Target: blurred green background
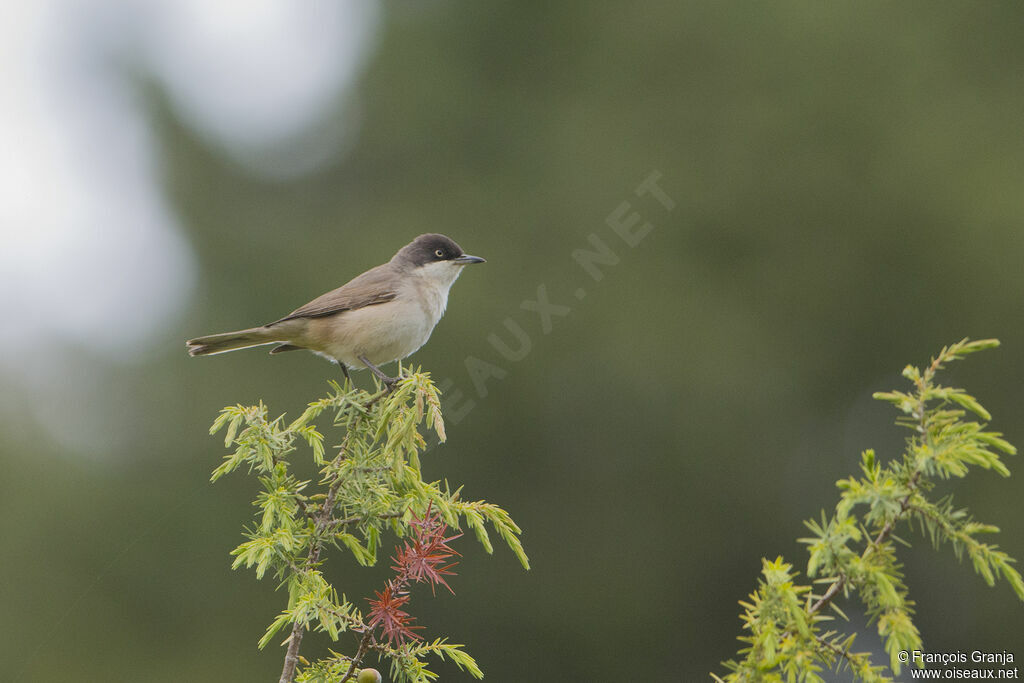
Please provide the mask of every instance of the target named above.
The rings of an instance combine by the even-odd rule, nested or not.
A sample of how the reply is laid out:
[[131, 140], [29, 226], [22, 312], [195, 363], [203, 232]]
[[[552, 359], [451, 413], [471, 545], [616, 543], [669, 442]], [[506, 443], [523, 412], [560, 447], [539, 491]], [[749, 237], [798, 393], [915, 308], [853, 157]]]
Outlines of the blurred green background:
[[[244, 475], [206, 483], [224, 449], [205, 432], [221, 406], [265, 400], [274, 412], [298, 413], [338, 372], [305, 353], [269, 358], [261, 350], [190, 360], [183, 339], [272, 320], [384, 259], [420, 232], [444, 232], [489, 263], [464, 274], [430, 343], [412, 358], [475, 403], [426, 461], [427, 475], [465, 485], [466, 496], [499, 502], [521, 523], [533, 570], [525, 573], [504, 547], [489, 558], [468, 538], [454, 596], [417, 594], [412, 605], [427, 633], [465, 643], [491, 680], [701, 681], [737, 650], [739, 601], [754, 588], [761, 557], [781, 555], [803, 568], [802, 521], [835, 504], [835, 480], [855, 472], [864, 447], [892, 457], [903, 445], [891, 408], [869, 399], [873, 391], [902, 387], [900, 369], [965, 336], [1001, 338], [1004, 346], [952, 369], [947, 378], [980, 398], [1011, 442], [1024, 446], [1024, 411], [1018, 399], [1024, 362], [1021, 267], [1024, 256], [1024, 11], [1019, 3], [619, 3], [590, 2], [394, 2], [383, 5], [354, 87], [298, 136], [311, 148], [353, 130], [343, 152], [301, 174], [256, 174], [197, 131], [143, 67], [121, 68], [158, 143], [155, 162], [161, 189], [196, 263], [185, 303], [138, 352], [103, 355], [82, 342], [61, 345], [59, 370], [34, 379], [6, 364], [0, 490], [0, 659], [16, 681], [271, 681], [278, 676], [284, 650], [255, 644], [284, 601], [271, 581], [228, 568], [256, 488]], [[929, 651], [1008, 650], [1023, 658], [1024, 611], [1006, 584], [990, 589], [946, 548], [936, 553], [918, 536], [904, 560], [921, 633]], [[982, 472], [945, 487], [982, 520], [1004, 527], [997, 542], [1014, 557], [1024, 557], [1024, 469], [1012, 458], [1013, 479]], [[571, 257], [595, 234], [622, 259], [596, 283]], [[628, 247], [605, 222], [624, 201], [654, 227], [636, 247]], [[335, 560], [337, 584], [351, 597], [367, 594], [383, 574]], [[520, 362], [504, 360], [486, 339], [494, 332], [512, 346], [507, 317], [528, 333], [532, 348]], [[544, 333], [539, 315], [521, 307], [543, 284], [552, 302], [572, 308]], [[469, 356], [501, 367], [482, 398], [465, 368]], [[633, 189], [654, 171], [676, 207], [670, 212]], [[33, 356], [7, 319], [8, 354]], [[468, 678], [440, 664], [443, 681]], [[311, 637], [303, 654], [314, 655], [324, 642]]]

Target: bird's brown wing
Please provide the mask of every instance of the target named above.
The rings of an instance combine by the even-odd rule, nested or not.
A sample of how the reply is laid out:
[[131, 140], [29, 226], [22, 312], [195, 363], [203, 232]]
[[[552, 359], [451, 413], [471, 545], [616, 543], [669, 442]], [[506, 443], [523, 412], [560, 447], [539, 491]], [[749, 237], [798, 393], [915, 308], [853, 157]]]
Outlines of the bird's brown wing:
[[321, 317], [391, 301], [397, 296], [394, 286], [396, 273], [389, 262], [376, 267], [358, 276], [341, 287], [326, 293], [297, 309], [288, 315], [270, 324], [272, 325], [292, 319]]

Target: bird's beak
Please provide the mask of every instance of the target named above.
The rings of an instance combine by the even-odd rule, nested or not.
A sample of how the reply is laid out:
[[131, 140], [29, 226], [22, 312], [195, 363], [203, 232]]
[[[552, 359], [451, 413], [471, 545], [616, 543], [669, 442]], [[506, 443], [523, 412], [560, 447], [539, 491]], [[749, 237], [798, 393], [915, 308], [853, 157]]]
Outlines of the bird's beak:
[[464, 254], [452, 260], [454, 263], [460, 265], [466, 265], [480, 263], [484, 263], [485, 259], [481, 257], [469, 255]]

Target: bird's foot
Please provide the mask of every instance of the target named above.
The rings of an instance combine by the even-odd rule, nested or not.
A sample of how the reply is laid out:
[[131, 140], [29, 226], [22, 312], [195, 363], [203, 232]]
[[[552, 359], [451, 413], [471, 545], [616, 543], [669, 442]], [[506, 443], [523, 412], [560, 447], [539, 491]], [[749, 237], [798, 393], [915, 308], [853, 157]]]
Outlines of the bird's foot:
[[345, 364], [341, 360], [336, 360], [337, 365], [339, 366], [341, 370], [344, 375], [346, 382], [346, 386], [351, 384], [351, 378], [349, 374], [348, 370]]
[[402, 378], [401, 376], [391, 377], [386, 374], [364, 356], [358, 356], [359, 360], [365, 364], [368, 369], [383, 383], [388, 393], [392, 392], [397, 384]]

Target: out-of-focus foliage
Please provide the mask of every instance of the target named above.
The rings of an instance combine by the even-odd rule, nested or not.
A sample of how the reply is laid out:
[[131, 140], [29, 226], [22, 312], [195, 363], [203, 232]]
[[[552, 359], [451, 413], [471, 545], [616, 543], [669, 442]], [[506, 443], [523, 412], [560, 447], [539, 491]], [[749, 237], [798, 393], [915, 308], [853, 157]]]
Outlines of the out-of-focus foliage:
[[[0, 604], [5, 605], [0, 652], [16, 680], [273, 680], [280, 658], [254, 650], [279, 597], [229, 571], [225, 558], [252, 490], [241, 478], [210, 486], [205, 477], [220, 455], [204, 435], [209, 414], [226, 404], [264, 399], [295, 415], [337, 370], [311, 355], [243, 352], [199, 360], [185, 356], [183, 339], [272, 320], [386, 258], [419, 232], [442, 231], [489, 262], [455, 284], [444, 320], [413, 361], [430, 369], [444, 393], [449, 444], [437, 446], [468, 487], [514, 508], [535, 566], [529, 574], [466, 546], [457, 604], [426, 600], [419, 622], [457, 633], [492, 680], [515, 680], [529, 670], [558, 671], [563, 680], [701, 681], [735, 650], [735, 602], [748, 593], [761, 556], [798, 556], [800, 519], [835, 502], [830, 482], [854, 472], [864, 448], [898, 452], [885, 407], [864, 398], [894, 385], [891, 369], [963, 335], [1000, 337], [1004, 351], [977, 357], [970, 382], [1014, 442], [1021, 438], [1024, 335], [1020, 265], [1024, 258], [1023, 22], [1020, 3], [745, 3], [501, 2], [390, 2], [358, 93], [310, 136], [348, 129], [354, 111], [362, 123], [349, 155], [312, 175], [274, 182], [249, 176], [173, 117], [160, 90], [140, 76], [140, 95], [161, 138], [161, 177], [199, 261], [197, 294], [178, 331], [134, 362], [116, 366], [86, 354], [41, 382], [57, 382], [99, 368], [88, 405], [7, 406], [0, 483]], [[918, 603], [915, 623], [930, 649], [1019, 649], [1024, 613], [1005, 591], [969, 581], [954, 558], [916, 547], [906, 551], [906, 578]], [[981, 473], [957, 500], [1004, 530], [1001, 546], [1014, 557], [1024, 553], [1024, 496], [994, 473]], [[67, 447], [90, 420], [50, 437], [42, 424], [81, 410], [118, 416], [101, 452]], [[594, 234], [620, 259], [597, 283], [572, 257]], [[633, 249], [605, 223], [624, 201], [653, 228]], [[676, 207], [669, 213], [634, 190], [654, 169]], [[550, 302], [571, 310], [548, 321], [523, 306], [544, 285]], [[467, 356], [492, 366], [481, 392], [467, 369]], [[372, 593], [374, 582], [344, 575], [353, 596]], [[493, 334], [518, 353], [510, 360], [487, 339]], [[861, 638], [857, 647], [883, 653], [882, 644]], [[32, 353], [11, 339], [5, 353]], [[54, 301], [33, 314], [59, 315]], [[442, 666], [444, 681], [465, 675]]]

